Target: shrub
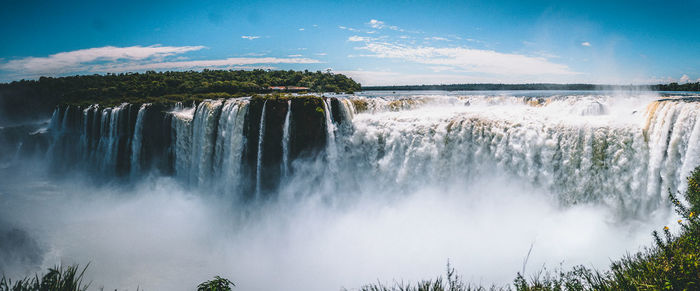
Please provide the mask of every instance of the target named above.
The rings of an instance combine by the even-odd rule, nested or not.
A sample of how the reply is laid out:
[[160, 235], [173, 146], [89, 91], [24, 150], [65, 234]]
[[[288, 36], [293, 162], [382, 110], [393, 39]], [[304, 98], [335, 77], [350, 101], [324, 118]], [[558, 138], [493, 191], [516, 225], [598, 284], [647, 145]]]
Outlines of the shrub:
[[202, 283], [198, 285], [198, 291], [228, 291], [232, 290], [231, 286], [235, 286], [235, 284], [229, 280], [218, 276], [215, 276], [213, 280], [207, 281]]

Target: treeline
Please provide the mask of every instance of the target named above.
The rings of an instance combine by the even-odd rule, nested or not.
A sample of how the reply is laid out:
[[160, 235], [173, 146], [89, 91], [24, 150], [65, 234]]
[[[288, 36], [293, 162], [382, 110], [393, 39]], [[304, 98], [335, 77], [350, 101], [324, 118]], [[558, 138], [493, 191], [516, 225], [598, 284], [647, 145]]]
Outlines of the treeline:
[[679, 84], [674, 82], [675, 83], [663, 84], [656, 85], [655, 84], [654, 89], [661, 91], [700, 91], [700, 82]]
[[157, 100], [187, 100], [196, 96], [234, 97], [271, 92], [268, 86], [288, 86], [307, 87], [312, 92], [352, 92], [361, 90], [361, 85], [344, 75], [321, 72], [300, 71], [240, 70], [205, 70], [199, 72], [195, 71], [175, 72], [157, 72], [108, 74], [104, 75], [86, 75], [54, 78], [50, 77], [42, 77], [37, 80], [24, 80], [0, 84], [0, 119], [12, 120], [42, 116], [49, 112], [58, 104], [66, 103], [77, 104], [93, 103], [108, 104], [127, 102]]
[[570, 91], [587, 90], [646, 90], [669, 91], [700, 91], [700, 82], [696, 83], [692, 83], [680, 84], [676, 83], [652, 85], [607, 85], [585, 84], [561, 84], [543, 83], [521, 84], [499, 84], [495, 83], [475, 84], [456, 84], [434, 85], [413, 85], [391, 86], [367, 86], [361, 89], [366, 90], [398, 91], [413, 90], [435, 90], [458, 91], [480, 91], [503, 90], [566, 90]]

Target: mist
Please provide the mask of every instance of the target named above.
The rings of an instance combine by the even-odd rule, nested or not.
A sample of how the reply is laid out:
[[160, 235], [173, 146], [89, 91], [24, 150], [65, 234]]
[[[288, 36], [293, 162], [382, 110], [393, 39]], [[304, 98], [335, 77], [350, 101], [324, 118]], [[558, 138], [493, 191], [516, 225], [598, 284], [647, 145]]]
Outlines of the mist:
[[635, 251], [651, 242], [650, 230], [661, 226], [670, 216], [662, 210], [647, 220], [622, 221], [609, 208], [593, 205], [563, 206], [548, 192], [507, 174], [495, 172], [466, 181], [421, 187], [408, 192], [346, 191], [327, 193], [322, 188], [311, 194], [302, 189], [291, 189], [304, 183], [291, 182], [283, 192], [305, 193], [293, 199], [281, 199], [255, 205], [238, 205], [219, 195], [187, 189], [172, 178], [153, 176], [129, 187], [118, 183], [97, 185], [76, 174], [58, 179], [32, 168], [5, 172], [0, 190], [4, 210], [0, 215], [1, 229], [17, 229], [36, 242], [37, 248], [9, 250], [32, 260], [5, 260], [5, 273], [19, 275], [60, 264], [90, 264], [87, 275], [93, 286], [124, 290], [190, 290], [199, 283], [218, 275], [232, 279], [241, 290], [334, 290], [342, 287], [352, 289], [371, 282], [413, 281], [443, 274], [447, 260], [469, 281], [486, 284], [508, 284], [520, 270], [531, 246], [532, 251], [525, 267], [526, 274], [533, 274], [545, 266], [550, 268], [580, 264], [603, 269], [622, 254]]

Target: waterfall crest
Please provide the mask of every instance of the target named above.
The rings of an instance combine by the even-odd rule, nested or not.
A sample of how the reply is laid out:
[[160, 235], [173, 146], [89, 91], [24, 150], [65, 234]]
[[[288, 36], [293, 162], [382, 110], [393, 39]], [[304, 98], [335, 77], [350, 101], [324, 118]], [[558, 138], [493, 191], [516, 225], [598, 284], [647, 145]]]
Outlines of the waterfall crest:
[[[469, 95], [465, 96], [433, 96], [382, 98], [355, 97], [294, 99], [252, 99], [206, 100], [189, 107], [179, 104], [171, 107], [123, 104], [109, 109], [94, 105], [83, 108], [67, 106], [57, 108], [50, 123], [51, 142], [47, 153], [58, 168], [68, 168], [72, 162], [82, 168], [98, 169], [103, 177], [129, 176], [133, 179], [150, 170], [172, 175], [191, 187], [207, 187], [239, 197], [252, 196], [259, 200], [265, 187], [285, 187], [279, 182], [285, 177], [292, 178], [294, 159], [310, 167], [316, 157], [321, 157], [331, 173], [343, 172], [343, 186], [362, 188], [367, 180], [396, 190], [426, 183], [439, 184], [452, 179], [469, 179], [493, 170], [505, 172], [557, 193], [562, 203], [600, 202], [617, 205], [627, 213], [640, 213], [653, 209], [665, 198], [667, 190], [683, 190], [685, 178], [700, 161], [700, 103], [680, 99], [646, 100], [600, 96], [573, 96], [526, 97]], [[304, 173], [322, 181], [327, 174], [322, 169]]]

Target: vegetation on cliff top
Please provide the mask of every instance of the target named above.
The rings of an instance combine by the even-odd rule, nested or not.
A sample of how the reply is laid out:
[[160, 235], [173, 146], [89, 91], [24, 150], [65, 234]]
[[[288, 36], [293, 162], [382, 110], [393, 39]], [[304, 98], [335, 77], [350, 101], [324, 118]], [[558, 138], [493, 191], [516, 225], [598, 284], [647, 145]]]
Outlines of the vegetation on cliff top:
[[6, 118], [29, 116], [41, 116], [51, 112], [57, 104], [72, 104], [77, 105], [94, 104], [113, 105], [125, 102], [136, 103], [152, 103], [202, 100], [209, 98], [227, 98], [274, 92], [269, 86], [287, 86], [308, 87], [310, 92], [353, 92], [361, 89], [360, 85], [345, 75], [321, 72], [299, 71], [275, 71], [257, 70], [247, 71], [206, 70], [199, 72], [194, 71], [178, 72], [155, 72], [73, 76], [56, 78], [42, 77], [38, 80], [23, 80], [10, 83], [0, 84], [0, 109], [7, 112], [0, 112]]

